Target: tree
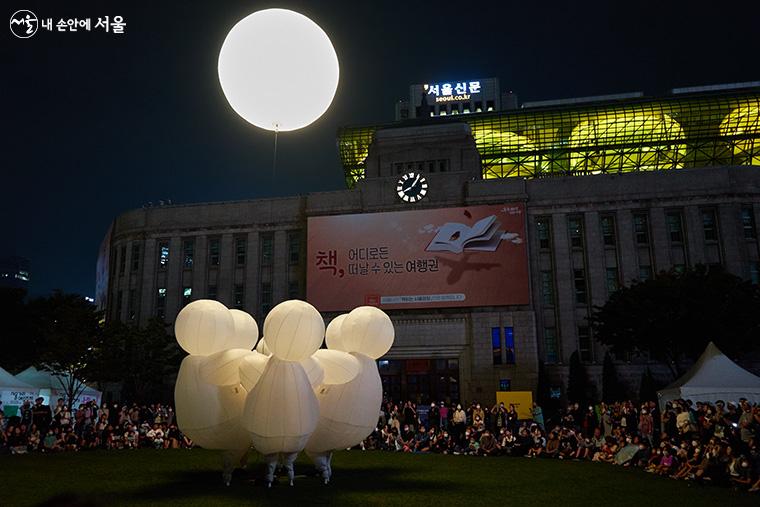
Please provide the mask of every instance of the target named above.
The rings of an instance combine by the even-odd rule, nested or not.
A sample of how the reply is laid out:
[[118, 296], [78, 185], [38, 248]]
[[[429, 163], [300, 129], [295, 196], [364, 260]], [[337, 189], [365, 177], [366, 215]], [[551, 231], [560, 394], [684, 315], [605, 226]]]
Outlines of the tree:
[[40, 368], [50, 372], [57, 379], [66, 395], [66, 403], [70, 407], [86, 387], [84, 383], [87, 379], [88, 363], [92, 356], [93, 346], [98, 343], [101, 331], [99, 323], [100, 315], [92, 304], [79, 295], [65, 294], [57, 290], [51, 296], [37, 299], [29, 303], [29, 313], [32, 328], [38, 338], [38, 351], [35, 363]]
[[578, 351], [574, 351], [570, 358], [567, 395], [570, 402], [575, 402], [579, 403], [581, 407], [587, 405], [587, 400], [588, 378], [586, 370], [580, 360]]
[[609, 403], [619, 401], [625, 397], [624, 389], [618, 378], [616, 369], [610, 353], [606, 351], [604, 358], [602, 374], [602, 397], [603, 401]]
[[646, 355], [667, 365], [675, 379], [683, 373], [679, 362], [685, 358], [694, 360], [701, 354], [708, 342], [712, 341], [729, 356], [744, 352], [755, 346], [753, 341], [760, 331], [760, 292], [756, 286], [717, 267], [699, 265], [680, 274], [675, 272], [661, 273], [655, 278], [623, 288], [614, 293], [604, 306], [595, 308], [591, 318], [597, 340], [609, 347], [615, 355], [630, 354]]
[[658, 384], [652, 374], [650, 368], [647, 368], [642, 375], [639, 393], [639, 401], [657, 401], [657, 396]]
[[107, 324], [101, 339], [94, 349], [92, 363], [91, 376], [99, 382], [120, 382], [122, 386], [122, 398], [137, 401], [149, 399], [154, 400], [160, 397], [160, 391], [165, 378], [173, 376], [178, 370], [183, 354], [177, 345], [173, 337], [167, 333], [163, 322], [154, 318], [144, 328], [115, 321]]
[[3, 329], [0, 335], [0, 348], [2, 349], [1, 366], [10, 371], [17, 372], [29, 366], [35, 362], [37, 356], [34, 335], [31, 331], [29, 317], [25, 301], [26, 293], [24, 289], [16, 288], [0, 288], [0, 321], [3, 325]]

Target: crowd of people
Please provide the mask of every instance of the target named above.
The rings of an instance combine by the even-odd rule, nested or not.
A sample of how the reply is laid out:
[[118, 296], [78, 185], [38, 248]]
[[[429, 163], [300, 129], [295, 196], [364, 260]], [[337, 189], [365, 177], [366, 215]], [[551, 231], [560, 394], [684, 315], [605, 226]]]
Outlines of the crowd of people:
[[105, 403], [100, 406], [94, 401], [82, 404], [73, 412], [60, 398], [53, 408], [43, 403], [44, 399], [40, 397], [32, 404], [27, 401], [21, 406], [18, 415], [6, 418], [0, 410], [0, 453], [22, 454], [32, 452], [54, 452], [98, 449], [177, 448], [192, 448], [193, 442], [181, 433], [176, 424], [172, 407], [160, 404], [144, 405], [122, 405], [114, 404], [110, 407]]
[[[520, 418], [514, 405], [498, 404], [488, 407], [475, 402], [468, 405], [439, 403], [421, 407], [410, 401], [398, 404], [385, 399], [380, 411], [378, 428], [360, 445], [361, 449], [416, 453], [434, 453], [488, 457], [505, 456], [567, 460], [586, 460], [642, 469], [648, 472], [674, 479], [728, 485], [755, 493], [760, 491], [760, 404], [753, 405], [743, 398], [738, 404], [721, 402], [707, 403], [678, 400], [667, 403], [663, 412], [653, 400], [639, 404], [628, 401], [582, 407], [577, 402], [545, 419], [542, 409], [534, 402], [529, 419]], [[73, 411], [60, 398], [52, 409], [39, 398], [32, 404], [26, 401], [17, 415], [6, 419], [0, 410], [0, 453], [58, 452], [96, 449], [193, 448], [193, 442], [178, 429], [172, 407], [160, 404], [98, 405], [94, 402], [83, 404]]]
[[679, 400], [668, 402], [662, 412], [654, 401], [635, 404], [630, 401], [581, 407], [577, 402], [545, 421], [542, 409], [534, 403], [531, 420], [520, 419], [514, 406], [500, 403], [488, 408], [474, 401], [469, 405], [436, 403], [421, 408], [410, 402], [398, 404], [386, 400], [381, 409], [379, 426], [362, 444], [360, 448], [413, 453], [434, 453], [481, 456], [512, 456], [566, 460], [587, 460], [643, 469], [648, 472], [674, 479], [728, 485], [755, 493], [760, 491], [760, 407], [742, 399], [738, 404], [722, 402], [704, 403]]

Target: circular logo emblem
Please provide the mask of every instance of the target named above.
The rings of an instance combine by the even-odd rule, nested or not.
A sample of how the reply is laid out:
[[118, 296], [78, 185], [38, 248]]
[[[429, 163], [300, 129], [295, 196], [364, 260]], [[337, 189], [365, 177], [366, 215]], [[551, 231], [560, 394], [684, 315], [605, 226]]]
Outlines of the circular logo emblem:
[[36, 32], [38, 28], [38, 19], [34, 13], [28, 10], [18, 10], [10, 17], [10, 30], [16, 37], [24, 39], [32, 37]]

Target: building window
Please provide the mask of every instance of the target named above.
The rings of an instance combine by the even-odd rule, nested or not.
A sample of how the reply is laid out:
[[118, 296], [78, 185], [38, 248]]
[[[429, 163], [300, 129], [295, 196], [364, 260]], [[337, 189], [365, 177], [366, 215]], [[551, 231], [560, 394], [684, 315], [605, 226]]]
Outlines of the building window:
[[241, 266], [245, 265], [246, 259], [246, 237], [239, 237], [235, 239], [235, 251], [236, 265]]
[[298, 265], [300, 261], [301, 243], [301, 231], [290, 231], [288, 234], [288, 257], [290, 265]]
[[261, 235], [261, 255], [260, 257], [262, 266], [272, 266], [273, 250], [273, 232], [262, 232]]
[[685, 265], [683, 264], [674, 264], [672, 269], [674, 273], [679, 274], [679, 275], [684, 273], [685, 271]]
[[574, 269], [574, 279], [575, 295], [576, 303], [581, 304], [587, 304], [587, 291], [586, 286], [585, 271], [582, 269]]
[[300, 285], [298, 281], [290, 281], [288, 287], [288, 299], [298, 299], [300, 296]]
[[635, 240], [637, 244], [641, 245], [645, 245], [649, 244], [648, 216], [645, 214], [639, 213], [633, 215], [633, 219]]
[[220, 238], [213, 238], [209, 240], [209, 266], [219, 266], [220, 260]]
[[194, 239], [185, 239], [183, 242], [183, 265], [185, 269], [190, 269], [193, 267], [194, 247], [195, 244]]
[[554, 289], [553, 277], [552, 271], [546, 270], [541, 272], [541, 290], [542, 302], [543, 306], [554, 306]]
[[666, 216], [668, 230], [670, 241], [673, 243], [683, 243], [683, 222], [681, 213], [677, 211], [673, 212], [668, 212]]
[[504, 337], [505, 359], [505, 364], [515, 364], [515, 355], [514, 332], [514, 327], [504, 327]]
[[616, 247], [616, 239], [615, 220], [614, 216], [609, 215], [605, 215], [601, 217], [601, 225], [603, 242], [604, 246], [612, 247]]
[[156, 307], [156, 317], [162, 320], [165, 320], [166, 301], [167, 289], [165, 288], [158, 288], [157, 292]]
[[606, 268], [606, 284], [607, 290], [610, 295], [616, 292], [619, 288], [619, 281], [618, 268], [616, 267]]
[[131, 321], [135, 319], [136, 315], [136, 289], [130, 289], [128, 294], [127, 311], [127, 318]]
[[557, 341], [556, 332], [555, 328], [551, 327], [552, 328], [544, 328], [544, 339], [545, 359], [546, 363], [558, 363], [558, 356]]
[[131, 270], [131, 271], [135, 272], [139, 270], [140, 262], [140, 246], [137, 244], [133, 244], [132, 247]]
[[158, 261], [158, 266], [159, 270], [165, 270], [168, 264], [169, 260], [169, 243], [166, 241], [160, 241], [158, 247], [159, 257]]
[[120, 250], [119, 265], [119, 272], [120, 276], [125, 274], [126, 264], [126, 246], [122, 246]]
[[581, 217], [568, 217], [568, 230], [570, 239], [571, 247], [574, 248], [583, 248], [583, 223]]
[[755, 261], [750, 263], [750, 280], [752, 284], [757, 285], [760, 283], [760, 263]]
[[189, 303], [192, 299], [192, 287], [183, 287], [182, 300], [182, 305], [183, 307]]
[[639, 280], [643, 282], [644, 281], [650, 280], [652, 277], [652, 270], [651, 266], [647, 265], [640, 265], [639, 268]]
[[242, 310], [244, 306], [244, 300], [245, 292], [243, 284], [237, 284], [234, 286], [233, 299], [233, 306], [234, 308]]
[[589, 326], [583, 325], [578, 327], [578, 333], [579, 355], [581, 361], [587, 363], [592, 362], [592, 346], [591, 339], [590, 330]]
[[741, 211], [741, 219], [744, 236], [745, 239], [756, 239], [756, 229], [755, 225], [754, 212], [752, 207], [744, 207]]
[[217, 300], [218, 295], [217, 292], [217, 286], [215, 285], [209, 285], [207, 291], [207, 298], [213, 300]]
[[502, 365], [501, 342], [501, 333], [499, 327], [492, 327], [492, 347], [493, 365]]
[[442, 160], [439, 160], [438, 163], [439, 168], [439, 172], [446, 172], [448, 169], [448, 160], [446, 159]]
[[272, 286], [270, 282], [261, 282], [261, 314], [267, 314], [271, 310], [272, 306], [273, 299], [272, 290]]
[[539, 242], [539, 247], [542, 249], [550, 249], [551, 245], [550, 236], [550, 222], [548, 217], [540, 217], [536, 219], [536, 226], [537, 234]]
[[705, 209], [701, 211], [702, 217], [704, 234], [704, 238], [706, 242], [714, 242], [718, 240], [717, 221], [714, 209]]

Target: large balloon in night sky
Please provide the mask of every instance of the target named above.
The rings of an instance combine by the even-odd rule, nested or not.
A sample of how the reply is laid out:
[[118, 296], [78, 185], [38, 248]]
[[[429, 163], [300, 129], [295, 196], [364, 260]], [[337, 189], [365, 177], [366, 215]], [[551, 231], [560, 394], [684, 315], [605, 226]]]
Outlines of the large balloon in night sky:
[[319, 26], [307, 17], [293, 11], [282, 9], [266, 9], [252, 14], [239, 21], [227, 35], [219, 54], [218, 69], [220, 83], [226, 97], [233, 109], [247, 121], [260, 128], [277, 131], [291, 131], [307, 126], [319, 118], [331, 104], [337, 88], [339, 76], [339, 66], [336, 53], [329, 38]]

